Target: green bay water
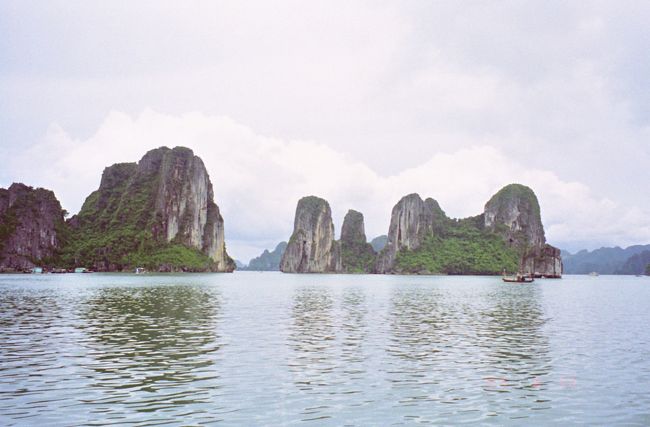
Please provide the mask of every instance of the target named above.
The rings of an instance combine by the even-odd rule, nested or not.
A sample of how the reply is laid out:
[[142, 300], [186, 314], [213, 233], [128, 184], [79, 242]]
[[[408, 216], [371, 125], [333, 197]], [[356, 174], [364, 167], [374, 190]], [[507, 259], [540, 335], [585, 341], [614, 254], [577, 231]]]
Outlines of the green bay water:
[[18, 425], [400, 425], [483, 423], [503, 425], [537, 425], [578, 423], [608, 425], [650, 425], [650, 278], [611, 276], [566, 276], [561, 280], [538, 280], [532, 284], [506, 284], [496, 277], [443, 277], [358, 275], [286, 275], [279, 273], [238, 272], [231, 274], [130, 275], [126, 274], [0, 275], [0, 425]]

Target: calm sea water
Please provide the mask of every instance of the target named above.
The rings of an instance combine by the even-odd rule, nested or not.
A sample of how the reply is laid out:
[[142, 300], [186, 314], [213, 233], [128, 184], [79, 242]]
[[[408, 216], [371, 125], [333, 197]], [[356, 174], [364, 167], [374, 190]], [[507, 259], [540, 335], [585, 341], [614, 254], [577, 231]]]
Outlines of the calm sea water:
[[506, 284], [493, 277], [424, 277], [333, 275], [284, 275], [280, 273], [241, 272], [232, 274], [160, 275], [93, 274], [0, 276], [0, 424], [5, 425], [288, 425], [394, 425], [479, 423], [508, 424], [551, 424], [650, 425], [650, 278], [610, 276], [590, 277], [568, 276], [561, 280], [539, 280], [532, 284]]

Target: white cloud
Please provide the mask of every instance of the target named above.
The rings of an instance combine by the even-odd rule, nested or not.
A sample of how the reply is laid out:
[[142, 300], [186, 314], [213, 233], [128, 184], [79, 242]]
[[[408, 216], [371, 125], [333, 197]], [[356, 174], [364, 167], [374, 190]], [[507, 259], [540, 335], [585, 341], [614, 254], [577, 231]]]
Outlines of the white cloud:
[[[246, 259], [258, 245], [270, 246], [289, 230], [296, 197], [314, 192], [330, 199], [339, 225], [344, 210], [352, 206], [367, 213], [369, 235], [385, 232], [391, 206], [404, 193], [414, 191], [437, 198], [452, 216], [478, 213], [487, 197], [501, 185], [516, 180], [532, 185], [540, 195], [549, 238], [559, 244], [591, 245], [648, 242], [646, 182], [650, 181], [650, 98], [647, 91], [650, 2], [472, 2], [398, 2], [264, 1], [122, 2], [53, 1], [39, 2], [0, 2], [0, 156], [8, 160], [0, 169], [0, 183], [23, 180], [55, 189], [70, 211], [79, 207], [82, 197], [98, 185], [101, 168], [116, 161], [136, 161], [147, 149], [163, 145], [190, 145], [208, 164], [227, 223], [232, 249]], [[151, 108], [167, 115], [141, 111]]]
[[596, 194], [583, 183], [565, 181], [551, 171], [533, 168], [509, 157], [486, 138], [471, 146], [422, 158], [420, 164], [391, 175], [377, 173], [360, 160], [318, 142], [289, 140], [264, 136], [229, 118], [192, 113], [175, 116], [146, 110], [135, 118], [120, 112], [112, 112], [93, 135], [85, 139], [75, 139], [54, 124], [40, 143], [11, 162], [11, 174], [30, 184], [52, 188], [68, 210], [77, 212], [85, 196], [98, 187], [102, 169], [112, 163], [139, 160], [146, 150], [162, 146], [188, 146], [205, 161], [213, 183], [216, 199], [224, 215], [228, 248], [234, 257], [246, 260], [290, 236], [296, 202], [302, 196], [312, 194], [326, 198], [332, 207], [338, 234], [345, 212], [350, 208], [362, 211], [366, 218], [366, 230], [369, 238], [387, 232], [392, 206], [405, 194], [417, 192], [423, 197], [435, 197], [449, 216], [462, 217], [480, 213], [485, 202], [502, 186], [512, 182], [520, 182], [533, 188], [539, 197], [548, 239], [553, 244], [574, 249], [577, 245], [619, 244], [624, 245], [650, 241], [650, 215], [636, 206], [624, 206]]

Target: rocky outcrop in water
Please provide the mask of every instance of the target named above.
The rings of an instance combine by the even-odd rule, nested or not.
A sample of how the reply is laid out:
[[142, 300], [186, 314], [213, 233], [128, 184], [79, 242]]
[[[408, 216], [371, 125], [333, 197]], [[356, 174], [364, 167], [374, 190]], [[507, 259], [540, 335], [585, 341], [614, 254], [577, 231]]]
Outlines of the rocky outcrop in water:
[[320, 273], [341, 271], [341, 260], [339, 244], [335, 241], [335, 236], [330, 207], [326, 200], [313, 196], [308, 196], [299, 200], [296, 210], [293, 232], [283, 255], [280, 266], [281, 272], [294, 273]]
[[116, 164], [105, 169], [99, 188], [87, 198], [80, 212], [70, 222], [78, 241], [68, 249], [67, 254], [76, 265], [92, 265], [99, 270], [116, 270], [141, 265], [160, 271], [233, 271], [235, 262], [226, 253], [224, 237], [224, 221], [214, 200], [213, 189], [206, 169], [201, 159], [188, 148], [178, 147], [172, 149], [163, 147], [150, 151], [137, 163]]
[[560, 248], [559, 249], [548, 244], [541, 245], [543, 246], [530, 248], [523, 256], [520, 269], [523, 272], [529, 274], [533, 274], [550, 278], [560, 278], [563, 273], [563, 265]]
[[510, 184], [503, 188], [490, 199], [485, 206], [484, 215], [484, 225], [486, 229], [503, 236], [508, 245], [514, 248], [521, 254], [520, 271], [529, 274], [534, 273], [548, 277], [561, 277], [562, 271], [561, 250], [547, 244], [541, 218], [539, 201], [531, 188], [518, 184]]
[[397, 253], [402, 250], [416, 250], [425, 238], [440, 230], [447, 217], [435, 200], [427, 198], [424, 202], [418, 194], [413, 193], [402, 198], [394, 207], [392, 211], [387, 243], [377, 259], [376, 272], [381, 273], [390, 272], [394, 265]]
[[448, 218], [434, 199], [422, 200], [418, 194], [411, 194], [401, 199], [393, 208], [387, 243], [377, 258], [375, 271], [379, 273], [440, 274], [499, 274], [504, 270], [511, 272], [518, 271], [550, 277], [560, 277], [562, 273], [561, 251], [546, 243], [538, 200], [530, 188], [516, 183], [503, 188], [488, 201], [482, 215], [461, 219]]
[[345, 216], [341, 232], [340, 246], [341, 252], [341, 266], [343, 272], [352, 273], [357, 273], [372, 272], [376, 254], [371, 245], [367, 242], [365, 233], [364, 218], [362, 213], [354, 210], [349, 210]]
[[65, 233], [64, 211], [52, 191], [39, 188], [35, 189], [20, 183], [14, 183], [7, 189], [0, 189], [0, 269], [25, 269], [39, 265], [55, 256], [62, 243], [62, 238]]
[[540, 214], [540, 207], [536, 196], [530, 188], [519, 184], [510, 184], [503, 188], [492, 197], [485, 206], [484, 213], [484, 224], [486, 229], [503, 234], [510, 244], [518, 246], [524, 245], [541, 248], [545, 243], [545, 236]]

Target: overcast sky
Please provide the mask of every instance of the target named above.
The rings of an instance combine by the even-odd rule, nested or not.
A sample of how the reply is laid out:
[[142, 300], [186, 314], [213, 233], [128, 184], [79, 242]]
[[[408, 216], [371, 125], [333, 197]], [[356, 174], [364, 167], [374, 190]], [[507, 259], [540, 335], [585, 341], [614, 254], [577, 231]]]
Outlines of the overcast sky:
[[569, 250], [650, 242], [650, 2], [456, 1], [353, 2], [135, 1], [0, 1], [0, 187], [17, 181], [54, 190], [66, 210], [76, 214], [86, 196], [98, 187], [103, 168], [115, 162], [136, 161], [149, 149], [163, 145], [191, 147], [206, 163], [224, 219], [229, 254], [244, 261], [290, 236], [297, 198], [311, 194], [327, 198], [332, 206], [338, 235], [346, 209], [354, 208], [365, 213], [368, 238], [387, 233], [391, 207], [405, 194], [413, 192], [437, 199], [450, 217], [479, 214], [490, 196], [508, 182], [529, 184], [539, 196], [548, 241]]

